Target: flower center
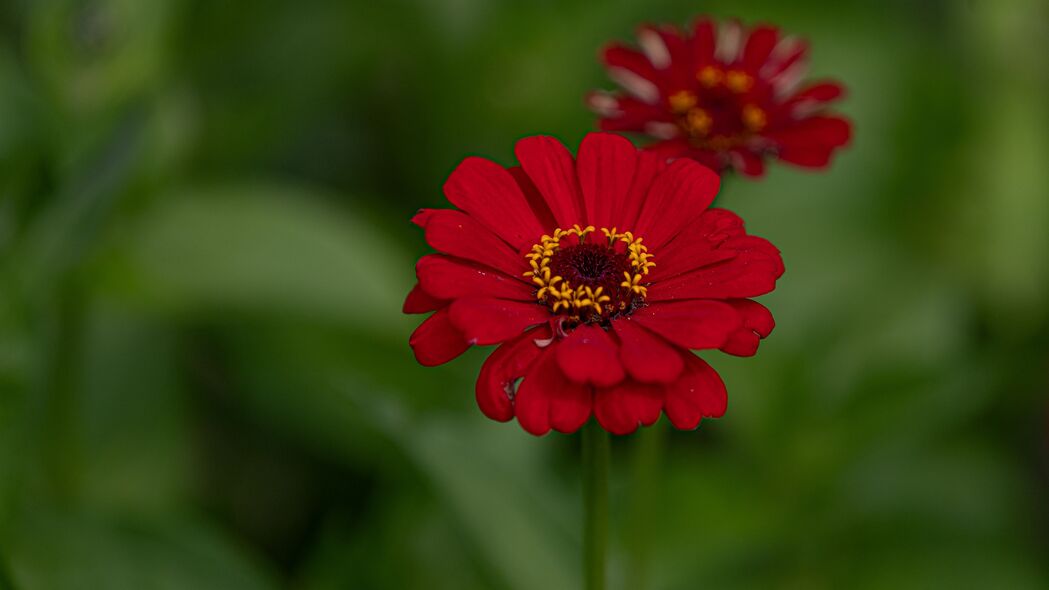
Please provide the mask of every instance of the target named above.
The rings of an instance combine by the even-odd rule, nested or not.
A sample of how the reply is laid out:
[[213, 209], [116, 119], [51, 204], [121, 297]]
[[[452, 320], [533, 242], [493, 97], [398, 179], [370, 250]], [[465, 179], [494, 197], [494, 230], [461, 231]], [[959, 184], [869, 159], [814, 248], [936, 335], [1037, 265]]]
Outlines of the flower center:
[[593, 225], [585, 228], [576, 225], [566, 230], [558, 228], [550, 235], [544, 235], [527, 255], [531, 269], [523, 275], [529, 277], [537, 287], [536, 296], [538, 302], [549, 307], [552, 312], [565, 315], [572, 321], [587, 323], [603, 323], [615, 317], [628, 314], [643, 304], [647, 291], [643, 278], [655, 264], [639, 236], [635, 238], [631, 232], [620, 232], [615, 228], [602, 228], [599, 235]]
[[720, 150], [745, 144], [753, 135], [762, 131], [768, 124], [767, 112], [752, 102], [748, 93], [754, 88], [756, 81], [750, 74], [737, 70], [724, 70], [717, 66], [708, 65], [696, 72], [697, 87], [693, 90], [680, 90], [667, 97], [668, 107], [674, 115], [677, 124], [695, 147]]

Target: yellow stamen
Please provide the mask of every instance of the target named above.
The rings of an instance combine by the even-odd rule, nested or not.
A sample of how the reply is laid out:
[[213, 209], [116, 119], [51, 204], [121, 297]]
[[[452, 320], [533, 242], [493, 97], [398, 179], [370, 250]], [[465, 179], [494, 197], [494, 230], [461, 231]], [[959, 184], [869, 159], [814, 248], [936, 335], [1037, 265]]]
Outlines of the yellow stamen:
[[669, 96], [669, 104], [672, 111], [676, 114], [683, 114], [696, 105], [698, 101], [696, 96], [691, 92], [685, 90], [681, 90]]
[[748, 104], [743, 109], [741, 115], [742, 121], [748, 130], [755, 132], [762, 130], [767, 124], [767, 116], [764, 110], [752, 104]]
[[732, 70], [727, 73], [725, 77], [726, 86], [732, 91], [736, 93], [741, 93], [746, 92], [752, 88], [754, 81], [750, 75], [744, 72], [737, 70]]
[[[583, 227], [575, 225], [568, 230], [556, 229], [552, 235], [544, 235], [525, 256], [532, 270], [522, 273], [537, 286], [536, 297], [539, 302], [548, 305], [554, 313], [565, 311], [573, 321], [596, 321], [603, 317], [613, 299], [602, 285], [595, 288], [585, 285], [573, 287], [560, 276], [553, 275], [550, 265], [554, 254], [561, 249], [561, 239], [568, 236], [577, 236], [580, 244], [587, 241], [589, 235], [597, 231], [594, 226]], [[611, 249], [618, 240], [626, 244], [626, 254], [633, 272], [624, 272], [625, 280], [619, 286], [642, 298], [647, 295], [647, 289], [641, 282], [643, 278], [655, 264], [641, 238], [635, 238], [631, 232], [621, 232], [614, 228], [600, 228]], [[627, 301], [619, 301], [618, 310], [627, 309]]]
[[713, 88], [720, 84], [723, 79], [723, 74], [720, 69], [714, 66], [708, 65], [699, 70], [699, 71], [696, 75], [697, 80], [706, 88]]
[[709, 132], [713, 122], [712, 118], [703, 109], [697, 108], [693, 108], [688, 111], [684, 122], [686, 129], [690, 135], [698, 137], [704, 136]]

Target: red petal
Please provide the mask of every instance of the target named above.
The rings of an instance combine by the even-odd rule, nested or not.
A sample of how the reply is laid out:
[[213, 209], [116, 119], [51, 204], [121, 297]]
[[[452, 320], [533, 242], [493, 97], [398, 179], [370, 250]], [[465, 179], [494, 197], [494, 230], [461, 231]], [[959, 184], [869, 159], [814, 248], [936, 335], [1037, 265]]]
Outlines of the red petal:
[[433, 214], [440, 210], [434, 209], [430, 209], [422, 208], [411, 218], [411, 222], [421, 228], [425, 229]]
[[678, 429], [691, 430], [697, 427], [702, 417], [721, 417], [727, 408], [727, 393], [723, 382], [717, 372], [701, 359], [689, 353], [683, 355], [687, 366], [680, 380], [666, 388], [664, 409], [672, 424]]
[[769, 26], [758, 26], [752, 30], [747, 40], [743, 53], [743, 67], [750, 72], [757, 72], [766, 61], [779, 40], [779, 32], [777, 28]]
[[479, 157], [468, 157], [452, 173], [444, 185], [444, 193], [450, 202], [470, 215], [518, 250], [531, 246], [544, 231], [513, 178], [502, 166]]
[[449, 300], [471, 296], [483, 296], [528, 301], [535, 301], [534, 290], [528, 283], [493, 270], [467, 261], [438, 254], [431, 254], [420, 259], [416, 266], [416, 273], [421, 287], [430, 295], [439, 299]]
[[645, 133], [649, 122], [672, 122], [672, 117], [667, 111], [655, 105], [642, 102], [634, 98], [626, 96], [621, 96], [616, 98], [618, 106], [618, 113], [600, 120], [600, 128], [604, 131], [630, 131]]
[[603, 328], [586, 325], [580, 325], [565, 340], [557, 345], [557, 359], [562, 371], [567, 378], [578, 383], [587, 383], [607, 387], [620, 382], [624, 377], [624, 369], [620, 362], [616, 344]]
[[716, 30], [714, 21], [708, 17], [703, 17], [695, 21], [693, 28], [693, 37], [692, 41], [694, 61], [694, 66], [697, 71], [705, 65], [709, 65], [714, 61]]
[[780, 83], [775, 79], [799, 62], [804, 62], [807, 56], [808, 44], [803, 40], [791, 37], [781, 39], [759, 71], [760, 77], [775, 83]]
[[644, 25], [638, 28], [638, 43], [660, 75], [659, 83], [664, 90], [672, 88], [682, 89], [694, 87], [694, 74], [692, 50], [690, 45], [685, 42], [677, 28], [671, 25], [654, 26]]
[[818, 147], [814, 148], [785, 148], [780, 151], [778, 155], [780, 160], [800, 167], [818, 169], [828, 166], [834, 151], [833, 147]]
[[839, 83], [832, 81], [824, 81], [810, 84], [798, 92], [785, 102], [785, 106], [793, 106], [805, 102], [810, 101], [817, 104], [823, 104], [834, 101], [840, 98], [844, 95], [844, 87]]
[[687, 226], [666, 246], [661, 249], [655, 259], [656, 264], [648, 277], [651, 282], [656, 283], [705, 266], [733, 258], [738, 254], [733, 248], [719, 248], [729, 238], [744, 234], [743, 221], [735, 214], [724, 209], [709, 209], [702, 214], [699, 220]]
[[812, 116], [797, 122], [788, 127], [766, 134], [766, 138], [780, 145], [783, 150], [794, 149], [800, 149], [831, 148], [845, 145], [849, 142], [851, 135], [851, 125], [849, 121], [841, 117], [831, 116]]
[[731, 355], [742, 357], [749, 357], [755, 355], [758, 349], [760, 343], [760, 339], [753, 331], [742, 329], [733, 333], [720, 348], [721, 351]]
[[447, 305], [447, 301], [437, 299], [429, 295], [416, 284], [409, 293], [406, 298], [401, 311], [406, 314], [417, 314], [428, 313]]
[[526, 303], [499, 299], [466, 297], [453, 302], [450, 306], [450, 318], [453, 325], [458, 329], [469, 344], [484, 345], [497, 344], [520, 334], [524, 329], [547, 321], [550, 317], [550, 311], [534, 302]]
[[719, 299], [755, 297], [772, 291], [776, 281], [783, 272], [783, 264], [778, 250], [764, 239], [749, 235], [732, 238], [724, 243], [723, 248], [736, 250], [736, 256], [732, 259], [710, 265], [655, 283], [649, 287], [647, 299], [649, 303], [685, 299]]
[[450, 324], [448, 309], [446, 308], [438, 311], [424, 321], [411, 335], [409, 342], [417, 361], [424, 366], [435, 366], [448, 362], [465, 352], [469, 347], [462, 335]]
[[740, 299], [727, 301], [743, 318], [743, 325], [748, 329], [753, 331], [762, 338], [767, 337], [775, 327], [775, 321], [770, 311], [763, 305], [755, 301], [747, 299]]
[[621, 211], [615, 211], [613, 215], [613, 225], [621, 230], [627, 230], [636, 226], [638, 216], [650, 190], [655, 180], [666, 168], [666, 157], [645, 150], [638, 154], [637, 164], [627, 197]]
[[519, 166], [508, 167], [508, 171], [513, 176], [519, 187], [537, 218], [546, 234], [552, 233], [557, 226], [557, 224], [545, 200], [523, 169]]
[[647, 57], [642, 53], [619, 43], [611, 43], [602, 50], [602, 60], [607, 68], [619, 68], [630, 72], [644, 79], [654, 82], [658, 79], [658, 75]]
[[769, 335], [775, 326], [774, 318], [769, 310], [757, 302], [747, 299], [729, 300], [728, 302], [740, 316], [742, 321], [742, 327], [731, 335], [721, 348], [723, 352], [737, 356], [751, 356], [756, 353], [761, 340]]
[[519, 275], [528, 268], [525, 259], [484, 226], [465, 213], [453, 210], [432, 210], [425, 228], [425, 235], [427, 243], [440, 252], [482, 264], [504, 272], [512, 276]]
[[601, 426], [611, 433], [617, 435], [625, 435], [634, 432], [641, 425], [649, 426], [658, 421], [664, 402], [664, 388], [658, 385], [643, 384], [628, 380], [614, 387], [595, 391], [594, 396], [594, 414]]
[[679, 159], [670, 164], [655, 180], [642, 207], [638, 220], [633, 230], [636, 235], [644, 238], [644, 242], [652, 251], [662, 246], [699, 215], [710, 205], [717, 193], [720, 183], [720, 176], [712, 170], [689, 159]]
[[575, 224], [585, 225], [586, 220], [572, 156], [560, 142], [550, 136], [536, 136], [522, 139], [515, 144], [515, 154], [524, 170], [543, 196], [560, 228], [568, 228]]
[[648, 383], [670, 383], [678, 377], [683, 368], [683, 362], [676, 349], [662, 338], [643, 328], [630, 318], [613, 321], [612, 325], [620, 341], [620, 360], [630, 377], [637, 381]]
[[590, 386], [574, 383], [566, 378], [561, 372], [555, 359], [554, 351], [548, 347], [534, 363], [522, 382], [514, 399], [514, 412], [522, 428], [533, 435], [541, 436], [553, 428], [561, 432], [570, 433], [579, 429], [590, 416], [592, 407], [592, 395]]
[[600, 228], [612, 227], [615, 212], [620, 211], [625, 203], [635, 171], [638, 151], [629, 140], [617, 135], [604, 133], [591, 133], [584, 138], [579, 149], [577, 164], [577, 170], [583, 197], [588, 215], [588, 222]]
[[737, 149], [731, 151], [729, 155], [729, 159], [732, 163], [733, 168], [745, 176], [757, 178], [763, 176], [765, 172], [765, 166], [763, 158], [757, 154], [747, 149]]
[[543, 349], [535, 344], [535, 339], [546, 339], [551, 336], [548, 327], [542, 326], [528, 331], [513, 340], [500, 345], [487, 359], [481, 369], [476, 385], [476, 399], [479, 407], [486, 416], [496, 421], [505, 422], [510, 420], [514, 415], [512, 400], [517, 379], [524, 376]]
[[705, 349], [720, 348], [731, 334], [741, 327], [742, 321], [737, 312], [727, 304], [715, 301], [683, 301], [671, 303], [656, 303], [637, 311], [630, 317], [636, 322], [666, 339], [672, 343], [689, 349]]

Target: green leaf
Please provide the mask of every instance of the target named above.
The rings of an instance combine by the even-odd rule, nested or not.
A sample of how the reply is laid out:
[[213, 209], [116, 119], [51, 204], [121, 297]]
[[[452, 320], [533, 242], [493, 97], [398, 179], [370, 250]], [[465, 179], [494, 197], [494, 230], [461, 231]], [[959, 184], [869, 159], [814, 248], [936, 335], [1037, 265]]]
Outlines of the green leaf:
[[553, 436], [539, 439], [526, 435], [514, 425], [495, 424], [480, 417], [414, 419], [389, 397], [353, 395], [352, 399], [363, 405], [373, 418], [403, 449], [421, 472], [429, 479], [438, 495], [459, 520], [480, 557], [502, 580], [506, 587], [521, 590], [540, 588], [575, 588], [580, 586], [579, 570], [581, 553], [578, 534], [581, 513], [571, 508], [574, 494], [556, 493], [555, 477], [543, 463], [542, 450], [562, 441]]
[[252, 560], [219, 534], [184, 517], [178, 520], [134, 523], [115, 521], [94, 514], [34, 512], [26, 515], [10, 549], [8, 558], [12, 579], [19, 590], [78, 590], [86, 588], [103, 588], [109, 590], [180, 590], [184, 589], [205, 590], [263, 590], [276, 587], [269, 575], [258, 568]]
[[406, 322], [399, 309], [410, 286], [411, 261], [363, 218], [332, 206], [308, 191], [292, 187], [243, 185], [179, 191], [158, 200], [157, 207], [147, 212], [126, 243], [118, 245], [128, 252], [123, 274], [109, 276], [148, 305], [176, 313], [227, 312], [289, 314], [296, 317], [389, 333], [391, 326]]

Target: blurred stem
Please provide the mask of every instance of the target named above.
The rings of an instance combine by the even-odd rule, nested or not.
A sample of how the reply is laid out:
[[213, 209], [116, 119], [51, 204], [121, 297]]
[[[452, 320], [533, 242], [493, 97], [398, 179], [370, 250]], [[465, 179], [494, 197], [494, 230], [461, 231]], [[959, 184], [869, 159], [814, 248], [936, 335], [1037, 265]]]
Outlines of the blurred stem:
[[584, 577], [586, 590], [604, 590], [606, 586], [606, 560], [608, 537], [608, 481], [610, 457], [610, 441], [608, 433], [595, 421], [591, 421], [584, 429], [582, 446], [584, 521]]
[[75, 376], [83, 331], [84, 305], [81, 292], [74, 278], [65, 278], [59, 287], [52, 313], [52, 322], [46, 341], [47, 352], [44, 378], [45, 405], [45, 431], [44, 446], [47, 481], [51, 492], [57, 500], [66, 501], [74, 497], [77, 485], [77, 464], [75, 434], [77, 402], [74, 390]]
[[632, 497], [629, 515], [629, 554], [626, 576], [626, 587], [635, 590], [643, 590], [647, 587], [650, 550], [653, 537], [653, 526], [658, 498], [658, 481], [661, 470], [667, 432], [660, 421], [650, 427], [644, 428], [638, 433], [632, 459], [630, 492]]

